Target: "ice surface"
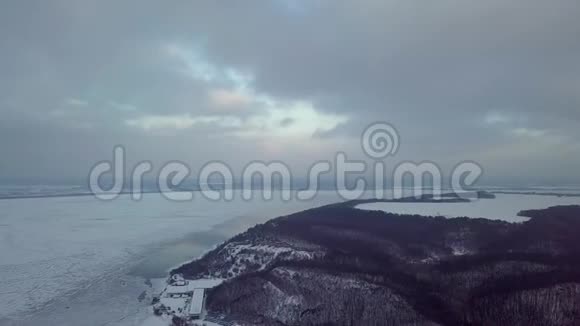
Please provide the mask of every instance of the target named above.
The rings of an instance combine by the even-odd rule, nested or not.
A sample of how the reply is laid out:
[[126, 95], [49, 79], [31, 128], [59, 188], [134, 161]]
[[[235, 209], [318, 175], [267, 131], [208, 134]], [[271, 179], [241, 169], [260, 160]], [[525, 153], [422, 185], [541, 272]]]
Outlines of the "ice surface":
[[142, 201], [134, 201], [127, 195], [120, 196], [117, 200], [106, 202], [87, 196], [0, 200], [0, 325], [36, 325], [41, 324], [78, 325], [76, 318], [83, 318], [83, 325], [112, 324], [133, 324], [127, 320], [150, 302], [141, 302], [137, 300], [143, 290], [151, 292], [141, 279], [127, 276], [129, 269], [150, 253], [164, 244], [190, 234], [209, 230], [214, 226], [231, 219], [257, 216], [274, 217], [337, 201], [338, 197], [329, 191], [329, 196], [321, 196], [317, 201], [301, 202], [283, 202], [275, 195], [272, 201], [264, 201], [257, 195], [253, 201], [243, 201], [238, 193], [235, 200], [230, 202], [205, 200], [200, 194], [191, 202], [172, 202], [157, 193], [144, 194]]
[[[271, 218], [342, 200], [334, 191], [320, 194], [315, 201], [301, 202], [297, 201], [283, 202], [276, 195], [272, 201], [263, 201], [257, 196], [251, 202], [242, 201], [237, 193], [233, 202], [214, 202], [203, 199], [199, 194], [192, 202], [171, 202], [158, 193], [145, 194], [140, 202], [133, 201], [127, 194], [109, 203], [87, 196], [0, 200], [0, 325], [139, 325], [148, 317], [150, 322], [161, 322], [151, 316], [150, 305], [152, 295], [159, 293], [159, 284], [145, 285], [145, 279], [129, 275], [131, 269], [153, 253], [162, 252], [166, 244], [195, 233], [207, 231], [226, 221], [255, 217]], [[463, 215], [522, 220], [514, 215], [520, 210], [566, 204], [580, 204], [580, 198], [561, 198], [549, 196], [514, 195], [498, 195], [496, 200], [483, 200], [467, 204], [411, 204], [401, 203], [360, 205], [366, 209], [383, 209], [395, 212], [431, 215], [440, 214], [454, 216]]]
[[525, 217], [517, 216], [518, 211], [529, 209], [540, 209], [558, 205], [580, 205], [580, 198], [576, 197], [566, 197], [531, 195], [509, 194], [497, 194], [495, 199], [483, 199], [477, 200], [467, 203], [388, 203], [382, 202], [363, 204], [356, 206], [360, 209], [371, 210], [380, 210], [393, 213], [404, 214], [413, 214], [429, 216], [439, 215], [451, 218], [456, 217], [479, 217], [497, 220], [503, 220], [511, 222], [522, 222], [529, 219]]

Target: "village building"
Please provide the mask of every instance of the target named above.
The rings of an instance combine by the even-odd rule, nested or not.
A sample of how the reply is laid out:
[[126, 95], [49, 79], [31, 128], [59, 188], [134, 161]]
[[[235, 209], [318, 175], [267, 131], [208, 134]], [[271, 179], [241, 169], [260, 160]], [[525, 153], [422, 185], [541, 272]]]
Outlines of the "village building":
[[193, 319], [198, 319], [202, 318], [205, 298], [205, 290], [217, 286], [224, 281], [220, 279], [209, 279], [187, 280], [178, 275], [174, 275], [171, 280], [171, 283], [166, 288], [160, 299], [160, 303], [167, 308], [169, 313], [174, 314]]

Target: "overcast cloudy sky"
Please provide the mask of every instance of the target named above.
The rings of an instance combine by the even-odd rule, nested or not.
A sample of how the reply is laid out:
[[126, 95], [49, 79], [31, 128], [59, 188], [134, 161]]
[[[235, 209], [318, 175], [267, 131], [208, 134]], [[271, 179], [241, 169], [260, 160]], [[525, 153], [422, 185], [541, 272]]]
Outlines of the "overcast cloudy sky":
[[431, 160], [448, 167], [462, 160], [478, 161], [490, 176], [579, 176], [580, 158], [580, 2], [576, 0], [448, 0], [426, 1], [399, 0], [315, 1], [141, 1], [26, 0], [0, 2], [0, 177], [78, 177], [87, 175], [89, 168], [98, 161], [110, 159], [114, 144], [125, 145], [130, 163], [147, 158], [157, 165], [170, 160], [181, 160], [198, 169], [206, 161], [219, 159], [239, 168], [254, 159], [285, 161], [297, 169], [304, 169], [316, 160], [331, 158], [338, 149], [346, 152], [353, 158], [363, 158], [358, 139], [365, 126], [374, 121], [388, 121], [400, 130], [400, 155], [389, 160]]

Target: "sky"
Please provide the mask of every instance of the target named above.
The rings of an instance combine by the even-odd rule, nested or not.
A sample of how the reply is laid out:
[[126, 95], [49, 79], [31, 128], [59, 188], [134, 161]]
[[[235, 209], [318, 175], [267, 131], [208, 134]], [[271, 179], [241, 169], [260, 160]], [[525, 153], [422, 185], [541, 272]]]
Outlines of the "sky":
[[0, 2], [0, 178], [34, 177], [84, 177], [98, 161], [110, 160], [114, 145], [125, 146], [129, 164], [149, 159], [156, 168], [169, 161], [184, 161], [195, 171], [209, 161], [220, 160], [237, 169], [254, 160], [283, 161], [300, 173], [316, 161], [333, 158], [339, 150], [353, 159], [367, 159], [360, 148], [360, 136], [367, 125], [382, 120], [397, 128], [401, 146], [396, 156], [387, 158], [390, 166], [402, 161], [433, 161], [447, 169], [464, 160], [479, 162], [488, 176], [580, 178], [580, 3], [576, 0], [449, 0], [427, 1], [399, 0], [350, 0], [194, 1], [29, 0]]

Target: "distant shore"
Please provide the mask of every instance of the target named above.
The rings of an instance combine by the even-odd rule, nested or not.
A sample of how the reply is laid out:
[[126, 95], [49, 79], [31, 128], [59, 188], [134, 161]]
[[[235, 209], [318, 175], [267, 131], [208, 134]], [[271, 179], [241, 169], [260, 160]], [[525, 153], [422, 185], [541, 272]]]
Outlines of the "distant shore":
[[543, 192], [523, 191], [490, 191], [491, 193], [496, 194], [508, 194], [529, 195], [546, 196], [567, 197], [580, 197], [580, 193], [569, 193], [547, 192]]
[[[86, 192], [57, 193], [33, 194], [16, 194], [12, 195], [0, 194], [0, 200], [17, 199], [26, 199], [49, 198], [75, 197], [94, 196], [96, 195], [94, 193], [86, 191]], [[525, 191], [493, 190], [482, 190], [485, 192], [492, 194], [504, 194], [531, 195], [544, 196], [567, 197], [580, 197], [580, 193], [547, 192], [540, 192], [531, 190], [529, 191]], [[171, 191], [173, 192], [199, 192], [201, 189], [195, 189], [177, 189]], [[143, 194], [162, 193], [163, 191], [155, 189], [156, 190], [146, 190], [139, 193]], [[134, 192], [128, 191], [121, 191], [118, 195], [129, 195], [134, 194]], [[328, 189], [324, 190], [328, 192]]]

